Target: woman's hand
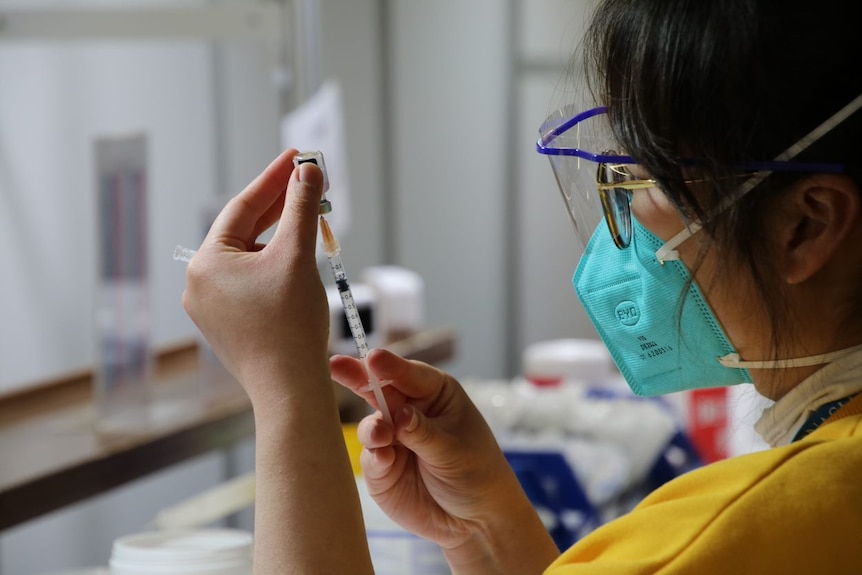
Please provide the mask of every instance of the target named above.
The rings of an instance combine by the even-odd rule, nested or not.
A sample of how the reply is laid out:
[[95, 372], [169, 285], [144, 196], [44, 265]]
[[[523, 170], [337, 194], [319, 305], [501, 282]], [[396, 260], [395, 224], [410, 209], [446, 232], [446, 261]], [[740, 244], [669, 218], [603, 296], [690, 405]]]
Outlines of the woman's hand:
[[[256, 438], [255, 571], [256, 575], [320, 573], [370, 574], [372, 570], [355, 484], [344, 444], [328, 362], [328, 305], [314, 256], [322, 175], [317, 166], [305, 162], [295, 171], [292, 165], [295, 149], [279, 156], [262, 174], [224, 208], [188, 268], [184, 306], [228, 370], [239, 380], [250, 396], [254, 410]], [[278, 220], [279, 225], [271, 242], [265, 246], [256, 243], [259, 235]], [[334, 546], [332, 533], [339, 533]]]
[[[526, 497], [485, 421], [457, 381], [443, 372], [420, 362], [406, 360], [384, 350], [374, 350], [368, 357], [369, 366], [381, 380], [389, 383], [384, 392], [394, 419], [394, 425], [387, 424], [378, 413], [365, 418], [359, 425], [358, 436], [364, 447], [360, 460], [369, 493], [388, 515], [407, 530], [441, 545], [455, 572], [510, 573], [540, 573], [557, 555], [557, 550]], [[376, 407], [373, 393], [363, 390], [368, 380], [361, 362], [349, 357], [336, 355], [330, 362], [333, 378]]]
[[[183, 296], [184, 307], [228, 370], [244, 385], [253, 402], [263, 404], [272, 399], [280, 399], [289, 390], [274, 384], [283, 373], [293, 374], [292, 381], [300, 382], [321, 377], [327, 382], [328, 305], [315, 260], [315, 247], [322, 176], [316, 165], [304, 164], [294, 171], [292, 162], [297, 150], [289, 150], [282, 154], [242, 192], [231, 200], [217, 218], [198, 252], [188, 265], [186, 290]], [[257, 243], [258, 235], [281, 220], [271, 242], [265, 246]], [[272, 387], [262, 388], [253, 382], [272, 379]]]

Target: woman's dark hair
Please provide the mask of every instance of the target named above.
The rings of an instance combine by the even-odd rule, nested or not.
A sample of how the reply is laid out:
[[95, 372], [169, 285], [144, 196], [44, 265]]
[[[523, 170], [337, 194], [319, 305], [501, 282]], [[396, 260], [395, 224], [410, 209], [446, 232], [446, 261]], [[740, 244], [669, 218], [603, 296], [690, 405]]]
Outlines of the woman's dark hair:
[[[664, 192], [687, 220], [701, 220], [711, 240], [732, 256], [725, 263], [740, 262], [750, 271], [771, 320], [776, 355], [782, 343], [780, 334], [792, 333], [781, 296], [782, 291], [761, 222], [767, 210], [794, 179], [810, 175], [775, 173], [728, 209], [716, 215], [715, 208], [740, 185], [739, 165], [751, 161], [770, 161], [862, 93], [862, 34], [851, 4], [835, 0], [606, 0], [599, 5], [587, 33], [584, 49], [588, 85], [596, 101], [607, 106], [611, 130], [623, 150], [636, 158], [659, 183]], [[857, 112], [793, 161], [843, 164], [847, 175], [862, 189], [862, 112]], [[692, 174], [684, 159], [697, 158], [697, 175], [708, 183], [694, 190], [684, 182]]]

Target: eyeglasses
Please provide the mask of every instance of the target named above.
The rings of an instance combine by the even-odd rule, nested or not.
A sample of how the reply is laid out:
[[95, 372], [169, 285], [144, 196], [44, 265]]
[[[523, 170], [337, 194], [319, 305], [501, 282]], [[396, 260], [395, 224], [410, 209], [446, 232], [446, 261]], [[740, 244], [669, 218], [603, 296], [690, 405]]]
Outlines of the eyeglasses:
[[[586, 245], [603, 218], [617, 248], [626, 249], [632, 240], [631, 199], [633, 191], [657, 187], [657, 181], [637, 176], [644, 174], [633, 157], [613, 151], [618, 146], [611, 135], [606, 115], [606, 107], [598, 107], [577, 114], [570, 105], [549, 116], [540, 128], [536, 148], [539, 153], [548, 156], [556, 179], [579, 238]], [[845, 118], [839, 118], [845, 108], [773, 161], [743, 163], [739, 165], [740, 178], [746, 178], [735, 195], [728, 198], [728, 205], [755, 187], [773, 171], [823, 173], [841, 173], [845, 168], [839, 164], [787, 162]], [[676, 245], [696, 231], [690, 228], [681, 233]], [[862, 95], [848, 106], [862, 107]], [[697, 160], [682, 160], [693, 167], [698, 164]], [[689, 184], [704, 180], [692, 179], [684, 182]], [[587, 167], [597, 165], [596, 173]]]
[[[620, 249], [624, 249], [630, 244], [632, 236], [631, 205], [632, 191], [658, 187], [656, 180], [639, 178], [633, 173], [631, 166], [622, 164], [599, 162], [595, 180], [604, 218], [615, 245]], [[682, 180], [684, 184], [689, 185], [706, 182], [704, 179], [696, 178]], [[750, 172], [742, 172], [732, 177], [740, 179], [746, 179], [755, 175]], [[610, 150], [602, 152], [603, 156], [620, 156], [616, 151]]]
[[[632, 191], [636, 190], [653, 188], [657, 185], [654, 179], [637, 179], [631, 172], [626, 165], [606, 162], [599, 162], [595, 182], [605, 221], [615, 244], [619, 249], [624, 249], [630, 244], [632, 235], [631, 204]], [[603, 151], [602, 155], [609, 156], [613, 155], [620, 156], [615, 151]]]

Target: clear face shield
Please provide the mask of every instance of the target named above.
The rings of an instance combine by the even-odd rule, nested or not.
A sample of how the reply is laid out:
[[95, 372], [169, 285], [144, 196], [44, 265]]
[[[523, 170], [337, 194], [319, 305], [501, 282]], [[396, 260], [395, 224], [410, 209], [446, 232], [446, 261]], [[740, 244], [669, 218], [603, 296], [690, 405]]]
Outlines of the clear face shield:
[[[649, 178], [646, 171], [630, 156], [618, 152], [619, 145], [612, 136], [606, 114], [606, 107], [599, 107], [578, 113], [573, 106], [567, 106], [550, 115], [540, 127], [536, 148], [539, 153], [547, 156], [580, 241], [585, 246], [599, 225], [604, 222], [618, 249], [628, 248], [632, 238], [631, 195], [638, 190], [657, 186], [655, 180]], [[728, 196], [725, 202], [717, 207], [716, 214], [728, 207], [763, 181], [774, 171], [820, 173], [841, 173], [845, 168], [839, 164], [791, 162], [791, 160], [862, 107], [862, 94], [815, 129], [771, 161], [743, 163], [738, 166], [740, 173], [740, 185], [735, 193]], [[677, 259], [676, 247], [702, 227], [695, 221], [668, 241], [656, 255], [660, 261]], [[685, 160], [695, 167], [697, 160]]]
[[548, 157], [567, 208], [581, 242], [585, 245], [603, 219], [617, 246], [622, 249], [629, 245], [632, 235], [630, 203], [632, 190], [656, 186], [652, 180], [636, 177], [640, 171], [633, 159], [616, 151], [618, 146], [611, 135], [604, 108], [596, 108], [576, 114], [573, 107], [566, 107], [549, 116], [540, 128], [540, 138], [537, 144], [538, 151]]

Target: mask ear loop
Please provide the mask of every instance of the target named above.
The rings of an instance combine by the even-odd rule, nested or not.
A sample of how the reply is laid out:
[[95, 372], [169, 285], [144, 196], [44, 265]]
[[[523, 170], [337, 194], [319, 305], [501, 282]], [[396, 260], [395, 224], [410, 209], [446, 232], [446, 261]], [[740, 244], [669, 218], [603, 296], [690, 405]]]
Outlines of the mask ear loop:
[[827, 364], [862, 350], [862, 345], [858, 345], [852, 347], [832, 352], [799, 358], [777, 360], [755, 361], [744, 361], [737, 353], [733, 353], [717, 358], [717, 360], [722, 366], [730, 368], [759, 369], [806, 367]]
[[696, 221], [687, 226], [665, 243], [656, 251], [655, 256], [662, 266], [667, 261], [675, 261], [680, 259], [679, 253], [676, 248], [702, 228], [702, 224]]
[[[788, 162], [844, 121], [851, 115], [862, 108], [862, 93], [849, 103], [797, 142], [774, 158], [773, 162]], [[698, 220], [688, 225], [657, 250], [655, 255], [658, 261], [663, 265], [665, 261], [679, 260], [679, 254], [676, 248], [701, 229], [702, 225]], [[760, 171], [744, 182], [737, 192], [731, 195], [719, 205], [715, 213], [721, 213], [763, 181], [767, 177], [773, 173], [772, 171]]]

